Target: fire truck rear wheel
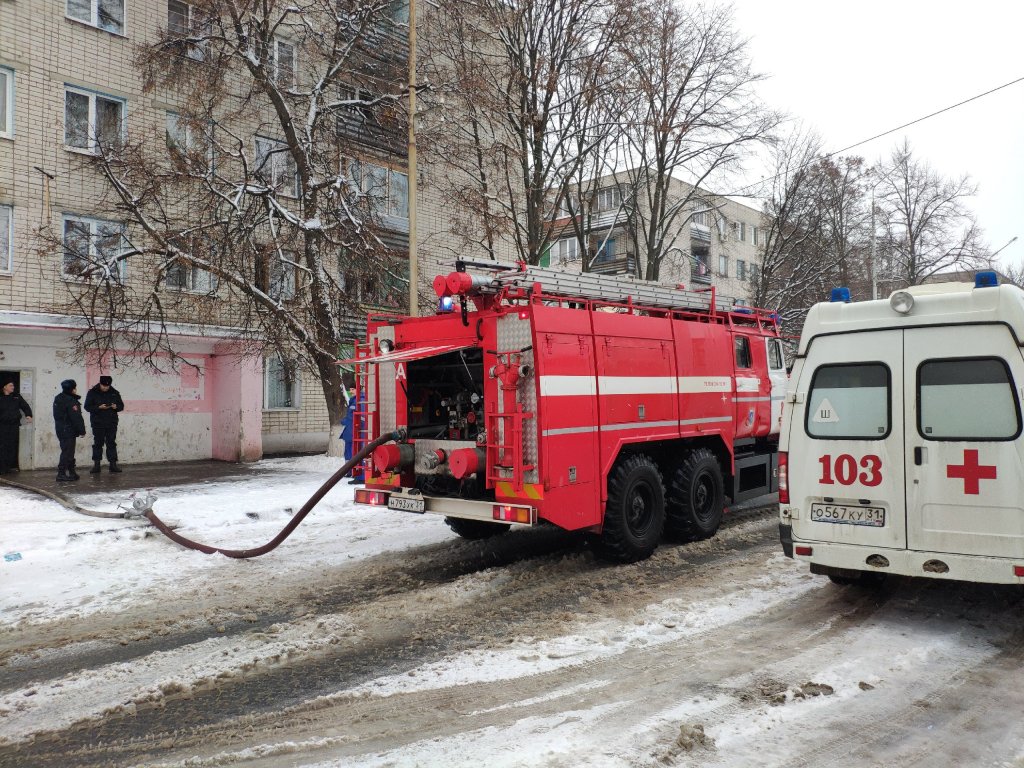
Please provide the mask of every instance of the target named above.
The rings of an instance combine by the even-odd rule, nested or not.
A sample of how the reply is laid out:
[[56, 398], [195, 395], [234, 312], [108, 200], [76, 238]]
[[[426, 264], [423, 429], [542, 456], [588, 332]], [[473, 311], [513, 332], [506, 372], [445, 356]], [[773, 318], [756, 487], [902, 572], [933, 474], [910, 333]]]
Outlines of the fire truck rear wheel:
[[709, 538], [716, 533], [722, 521], [724, 502], [724, 486], [721, 467], [713, 452], [704, 447], [689, 452], [675, 471], [672, 477], [667, 505], [666, 533], [669, 538], [678, 541], [696, 541]]
[[661, 476], [655, 462], [646, 455], [635, 454], [620, 460], [609, 476], [608, 497], [602, 533], [598, 541], [598, 551], [605, 558], [624, 563], [635, 562], [649, 557], [657, 547], [664, 529], [665, 517], [665, 496]]
[[512, 527], [508, 524], [465, 519], [460, 518], [446, 517], [445, 521], [449, 528], [462, 538], [469, 540], [479, 540], [489, 538], [506, 532]]

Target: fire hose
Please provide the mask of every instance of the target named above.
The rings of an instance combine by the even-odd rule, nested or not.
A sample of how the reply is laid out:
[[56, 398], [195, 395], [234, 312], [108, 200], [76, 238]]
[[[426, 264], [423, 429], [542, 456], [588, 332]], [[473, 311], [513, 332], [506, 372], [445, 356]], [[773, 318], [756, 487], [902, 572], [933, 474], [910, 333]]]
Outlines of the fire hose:
[[175, 532], [150, 509], [143, 515], [167, 537], [182, 546], [208, 554], [219, 553], [228, 557], [242, 559], [256, 557], [270, 552], [285, 540], [328, 492], [356, 466], [378, 447], [388, 442], [403, 442], [407, 437], [407, 433], [403, 428], [376, 438], [359, 451], [338, 470], [316, 491], [290, 520], [277, 536], [262, 546], [249, 549], [229, 549], [211, 546], [188, 539]]

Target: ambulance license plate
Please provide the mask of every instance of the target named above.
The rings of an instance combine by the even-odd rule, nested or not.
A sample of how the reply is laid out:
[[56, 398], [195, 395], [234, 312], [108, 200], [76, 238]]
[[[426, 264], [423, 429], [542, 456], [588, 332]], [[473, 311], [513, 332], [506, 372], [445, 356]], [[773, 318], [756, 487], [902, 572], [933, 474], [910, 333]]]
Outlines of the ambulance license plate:
[[810, 519], [814, 521], [876, 527], [885, 527], [885, 509], [881, 507], [855, 506], [818, 503], [811, 503]]
[[419, 513], [425, 513], [425, 500], [420, 498], [411, 498], [392, 495], [388, 501], [388, 507], [391, 509]]

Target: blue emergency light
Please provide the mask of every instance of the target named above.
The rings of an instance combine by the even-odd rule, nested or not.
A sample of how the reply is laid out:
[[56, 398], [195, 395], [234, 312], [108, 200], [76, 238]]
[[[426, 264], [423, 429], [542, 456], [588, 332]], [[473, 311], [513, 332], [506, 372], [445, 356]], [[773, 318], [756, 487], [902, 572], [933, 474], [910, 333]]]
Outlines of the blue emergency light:
[[850, 288], [846, 287], [838, 287], [831, 289], [830, 302], [838, 302], [849, 303], [851, 300]]
[[995, 271], [980, 271], [976, 273], [975, 282], [975, 288], [988, 287], [997, 287], [999, 283], [997, 275]]
[[438, 310], [439, 313], [448, 313], [453, 311], [454, 307], [454, 300], [452, 296], [444, 296], [439, 299]]

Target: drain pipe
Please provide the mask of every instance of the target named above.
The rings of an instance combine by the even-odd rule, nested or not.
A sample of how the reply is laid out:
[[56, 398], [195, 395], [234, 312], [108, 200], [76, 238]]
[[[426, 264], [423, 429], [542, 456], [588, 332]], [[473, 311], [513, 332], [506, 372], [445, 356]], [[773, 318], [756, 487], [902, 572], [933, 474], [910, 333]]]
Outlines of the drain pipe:
[[369, 443], [352, 457], [313, 494], [276, 537], [260, 547], [240, 550], [215, 547], [196, 542], [178, 534], [163, 522], [151, 509], [145, 512], [144, 516], [166, 536], [181, 546], [208, 554], [218, 553], [233, 558], [243, 559], [256, 557], [270, 552], [286, 539], [325, 495], [356, 466], [368, 456], [379, 446], [389, 442], [404, 442], [408, 434], [403, 428], [381, 436]]

